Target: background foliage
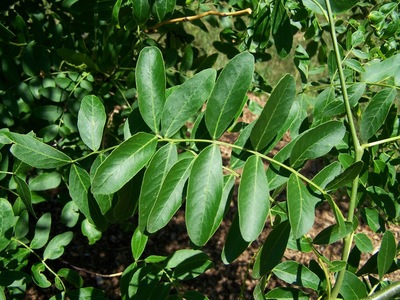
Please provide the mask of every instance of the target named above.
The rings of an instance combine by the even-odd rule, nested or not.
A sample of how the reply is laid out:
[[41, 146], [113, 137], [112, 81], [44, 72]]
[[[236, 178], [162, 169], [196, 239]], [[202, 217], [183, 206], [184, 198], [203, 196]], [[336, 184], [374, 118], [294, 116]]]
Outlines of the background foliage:
[[[252, 278], [258, 282], [253, 294], [255, 299], [307, 298], [311, 297], [355, 299], [378, 296], [391, 297], [400, 291], [400, 283], [387, 280], [385, 275], [399, 268], [399, 247], [388, 224], [399, 222], [399, 100], [397, 93], [400, 85], [399, 8], [397, 1], [276, 0], [272, 1], [87, 0], [21, 1], [3, 0], [0, 4], [0, 98], [1, 145], [0, 180], [0, 298], [20, 299], [28, 288], [50, 289], [53, 299], [105, 298], [103, 291], [86, 284], [78, 273], [70, 268], [53, 268], [51, 262], [62, 258], [79, 230], [87, 237], [87, 243], [92, 246], [115, 224], [124, 224], [131, 239], [132, 262], [122, 274], [120, 282], [122, 299], [205, 299], [207, 295], [181, 289], [180, 282], [199, 276], [212, 266], [211, 260], [201, 249], [218, 229], [233, 199], [232, 192], [238, 181], [237, 214], [224, 244], [221, 259], [227, 264], [232, 262], [260, 235], [266, 223], [273, 228], [248, 266]], [[142, 256], [149, 236], [163, 228], [179, 208], [185, 209], [186, 227], [193, 249], [181, 249], [168, 256]], [[313, 224], [316, 207], [327, 203], [335, 217], [335, 224], [330, 224], [315, 236], [307, 235]], [[305, 265], [295, 261], [281, 261], [286, 248], [313, 253], [315, 258]], [[319, 245], [329, 245], [342, 240], [342, 260], [332, 261], [318, 250]], [[302, 167], [320, 157], [324, 167], [311, 179], [302, 174]], [[357, 232], [361, 223], [383, 236], [379, 249], [374, 249], [369, 235]], [[247, 98], [248, 91], [269, 97], [264, 107]], [[259, 118], [248, 124], [241, 120], [245, 105]], [[275, 155], [269, 154], [286, 133], [291, 141]], [[288, 283], [289, 287], [267, 288], [272, 276]], [[232, 148], [229, 163], [222, 161], [220, 146]], [[238, 137], [232, 144], [219, 139], [227, 132], [236, 132]], [[362, 252], [374, 254], [364, 265], [359, 265]]]

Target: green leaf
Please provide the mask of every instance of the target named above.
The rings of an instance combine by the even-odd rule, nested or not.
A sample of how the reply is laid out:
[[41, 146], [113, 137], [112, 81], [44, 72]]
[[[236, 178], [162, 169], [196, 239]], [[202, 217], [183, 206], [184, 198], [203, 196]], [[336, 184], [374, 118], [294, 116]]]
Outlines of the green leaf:
[[214, 233], [218, 229], [229, 206], [228, 206], [230, 202], [230, 198], [232, 195], [232, 189], [234, 186], [236, 177], [232, 174], [229, 174], [224, 176], [224, 183], [222, 195], [218, 210], [215, 219], [214, 217], [214, 221], [212, 233]]
[[89, 245], [93, 245], [94, 244], [99, 240], [100, 240], [102, 236], [102, 232], [96, 228], [96, 226], [91, 223], [88, 219], [84, 219], [81, 224], [81, 228], [82, 234], [88, 238], [89, 244]]
[[288, 117], [296, 95], [296, 87], [294, 78], [290, 75], [285, 75], [279, 82], [273, 91], [262, 111], [252, 130], [250, 138], [251, 142], [255, 149], [259, 150], [271, 145], [270, 144], [274, 139], [278, 131], [284, 124]]
[[117, 27], [120, 28], [119, 23], [119, 13], [121, 8], [122, 0], [117, 0], [113, 7], [112, 12], [112, 17], [111, 19], [114, 24], [117, 24]]
[[170, 16], [174, 11], [176, 3], [176, 0], [155, 0], [154, 4], [153, 5], [153, 10], [154, 8], [156, 14], [159, 21], [162, 21]]
[[157, 199], [160, 195], [163, 183], [169, 171], [178, 159], [177, 149], [176, 144], [168, 143], [158, 150], [151, 160], [145, 172], [139, 198], [139, 227], [143, 232], [148, 223], [148, 219], [156, 203]]
[[79, 219], [80, 215], [78, 206], [76, 205], [74, 201], [70, 200], [72, 201], [67, 202], [63, 208], [61, 214], [61, 222], [66, 226], [70, 228], [74, 227], [77, 223]]
[[179, 161], [170, 169], [163, 182], [147, 221], [147, 228], [148, 232], [153, 233], [164, 227], [170, 220], [182, 204], [182, 193], [194, 160], [193, 158], [186, 158]]
[[33, 249], [39, 249], [43, 247], [47, 242], [48, 241], [51, 228], [51, 214], [49, 213], [44, 213], [39, 219], [36, 224], [34, 236], [30, 244], [30, 248]]
[[352, 224], [353, 223], [347, 222], [346, 222], [345, 226], [345, 230], [342, 230], [342, 228], [336, 224], [331, 225], [324, 229], [314, 238], [313, 242], [314, 244], [323, 245], [329, 245], [335, 243], [349, 234], [353, 231]]
[[358, 161], [354, 163], [353, 163], [340, 174], [333, 179], [326, 187], [327, 190], [334, 190], [343, 187], [347, 184], [353, 181], [360, 173], [363, 167], [364, 163], [362, 161]]
[[289, 219], [294, 237], [297, 239], [308, 232], [311, 228], [314, 222], [315, 212], [315, 206], [319, 199], [311, 195], [309, 191], [300, 178], [294, 174], [291, 174], [289, 178], [287, 189], [287, 202], [289, 215]]
[[82, 278], [76, 271], [66, 268], [61, 268], [63, 269], [58, 270], [57, 275], [60, 277], [64, 278], [75, 287], [78, 288], [82, 287], [83, 283], [83, 279]]
[[216, 71], [213, 69], [207, 69], [195, 75], [173, 90], [171, 94], [167, 97], [161, 120], [162, 130], [163, 134], [167, 137], [173, 136], [185, 123], [191, 117], [197, 112], [209, 97], [214, 86], [216, 75]]
[[325, 121], [327, 120], [327, 116], [325, 114], [330, 105], [335, 101], [335, 89], [334, 87], [330, 87], [325, 89], [320, 93], [319, 93], [316, 99], [313, 112], [313, 124], [314, 126], [320, 124]]
[[310, 159], [316, 158], [326, 154], [336, 145], [341, 141], [345, 134], [346, 130], [344, 126], [341, 122], [337, 121], [328, 121], [316, 127], [310, 129], [303, 133], [297, 140], [293, 148], [290, 158], [290, 162], [292, 167], [296, 168], [300, 166], [305, 160]]
[[42, 272], [45, 271], [46, 267], [43, 263], [39, 262], [34, 264], [33, 264], [31, 268], [32, 274], [32, 278], [35, 284], [42, 288], [47, 288], [51, 286], [51, 283]]
[[147, 244], [148, 236], [142, 233], [139, 229], [139, 227], [138, 226], [135, 230], [134, 234], [132, 235], [131, 242], [131, 248], [133, 257], [136, 262], [141, 256]]
[[100, 209], [96, 201], [89, 195], [90, 181], [90, 177], [88, 173], [83, 169], [72, 163], [70, 170], [69, 179], [69, 193], [72, 199], [79, 209], [90, 222], [94, 224], [103, 230], [106, 228], [107, 223], [104, 217], [101, 213]]
[[140, 53], [138, 59], [136, 70], [136, 83], [138, 98], [139, 109], [145, 122], [155, 133], [159, 134], [159, 124], [166, 99], [165, 98], [166, 84], [165, 67], [161, 52], [157, 47], [145, 47]]
[[328, 183], [329, 183], [336, 177], [340, 174], [341, 170], [341, 166], [339, 162], [335, 161], [322, 169], [317, 175], [316, 174], [312, 180], [315, 184], [316, 184], [322, 188], [325, 188]]
[[14, 232], [14, 236], [15, 238], [20, 240], [24, 238], [29, 232], [29, 214], [27, 210], [23, 210], [22, 212], [16, 219], [15, 227]]
[[133, 13], [134, 17], [138, 24], [142, 24], [145, 23], [150, 16], [150, 7], [149, 0], [135, 0], [130, 3], [132, 3]]
[[345, 300], [349, 300], [360, 299], [366, 296], [367, 292], [366, 288], [364, 284], [357, 276], [352, 273], [348, 271], [345, 271], [343, 282], [340, 289], [340, 293], [344, 299]]
[[10, 241], [13, 234], [13, 231], [15, 223], [14, 215], [11, 204], [5, 199], [1, 198], [0, 199], [0, 221], [1, 219], [0, 226], [0, 252], [5, 249], [8, 245]]
[[207, 105], [205, 116], [206, 125], [209, 132], [213, 139], [218, 139], [230, 125], [238, 113], [242, 109], [247, 91], [251, 83], [254, 70], [254, 57], [248, 52], [244, 52], [237, 55], [231, 60], [227, 64], [219, 75]]
[[240, 229], [243, 239], [248, 242], [252, 242], [256, 239], [263, 229], [267, 218], [270, 206], [269, 199], [269, 190], [268, 183], [262, 160], [259, 156], [253, 155], [248, 158], [244, 166], [238, 193], [238, 208]]
[[92, 287], [83, 287], [85, 288], [80, 288], [75, 290], [69, 289], [66, 294], [67, 297], [71, 300], [84, 300], [88, 299], [105, 300], [106, 298], [103, 291]]
[[15, 144], [11, 147], [11, 151], [14, 156], [23, 162], [33, 167], [44, 169], [57, 168], [71, 163], [71, 158], [65, 154], [29, 135], [25, 135], [16, 133], [2, 131], [1, 133], [11, 140]]
[[48, 244], [44, 251], [43, 255], [43, 259], [46, 260], [48, 259], [53, 260], [59, 258], [64, 252], [64, 247], [68, 245], [72, 240], [73, 236], [73, 232], [69, 231], [65, 232], [55, 236]]
[[320, 279], [315, 273], [311, 271], [306, 267], [294, 261], [285, 261], [276, 266], [272, 271], [278, 278], [290, 284], [294, 284], [315, 290], [318, 290], [320, 283]]
[[377, 93], [371, 100], [363, 113], [360, 126], [360, 131], [361, 137], [365, 142], [374, 135], [385, 122], [385, 120], [389, 112], [391, 106], [397, 94], [396, 89], [392, 88], [385, 88]]
[[[358, 0], [330, 0], [330, 2], [331, 8], [333, 13], [338, 13], [346, 11], [353, 7], [353, 6], [357, 4]], [[311, 0], [302, 0], [303, 4], [309, 9], [316, 13], [321, 14], [322, 12], [320, 8]], [[325, 2], [324, 0], [316, 0], [322, 7], [326, 12], [326, 7]]]
[[242, 254], [246, 249], [250, 243], [245, 241], [242, 236], [240, 231], [238, 214], [236, 214], [228, 233], [221, 255], [221, 258], [224, 264], [230, 264]]
[[196, 245], [201, 246], [206, 243], [213, 233], [214, 228], [214, 220], [218, 212], [220, 202], [222, 198], [223, 186], [222, 160], [220, 151], [217, 145], [212, 144], [204, 149], [197, 157], [190, 172], [189, 181], [187, 191], [186, 214], [186, 225], [189, 236], [192, 242]]
[[369, 83], [374, 83], [378, 82], [394, 77], [399, 74], [400, 70], [400, 53], [392, 56], [382, 61], [377, 60], [373, 60], [369, 62], [364, 66], [366, 72], [362, 74], [362, 81]]
[[373, 243], [372, 242], [368, 236], [364, 233], [358, 233], [354, 235], [354, 237], [355, 243], [357, 247], [361, 252], [368, 253], [372, 252], [374, 249]]
[[92, 182], [92, 192], [95, 194], [103, 194], [105, 195], [114, 193], [120, 189], [146, 165], [153, 155], [156, 149], [157, 141], [157, 137], [153, 135], [145, 133], [138, 133], [122, 143], [116, 148], [111, 153], [98, 168], [95, 173]]
[[263, 299], [267, 300], [271, 299], [278, 300], [294, 300], [292, 299], [301, 300], [308, 300], [310, 296], [306, 294], [300, 290], [292, 288], [274, 288], [266, 294], [265, 295]]
[[383, 277], [390, 268], [396, 256], [397, 249], [396, 248], [396, 242], [393, 233], [389, 230], [384, 233], [381, 243], [380, 249], [378, 253], [377, 261], [378, 265], [378, 272], [379, 278], [381, 281]]
[[53, 189], [57, 188], [60, 185], [61, 181], [61, 177], [59, 173], [57, 172], [44, 172], [30, 180], [29, 183], [29, 187], [31, 191], [41, 191]]
[[290, 234], [290, 225], [288, 221], [284, 221], [276, 226], [272, 230], [267, 237], [263, 245], [257, 254], [253, 268], [252, 274], [253, 278], [257, 279], [265, 275], [271, 271], [276, 265], [278, 265], [285, 252], [288, 241]]
[[77, 124], [79, 132], [83, 142], [93, 151], [97, 151], [100, 147], [102, 139], [104, 127], [106, 122], [106, 115], [104, 106], [98, 97], [91, 95], [86, 95], [82, 100], [80, 108], [78, 115], [78, 119]]
[[195, 278], [202, 274], [207, 270], [211, 268], [213, 264], [209, 259], [208, 255], [198, 250], [184, 249], [175, 252], [167, 263], [166, 268], [173, 268], [172, 265], [176, 265], [173, 272], [173, 277], [179, 280], [187, 280]]
[[36, 215], [33, 209], [32, 202], [32, 196], [29, 187], [25, 181], [18, 176], [14, 176], [14, 179], [17, 185], [17, 192], [20, 197], [30, 213], [36, 218]]

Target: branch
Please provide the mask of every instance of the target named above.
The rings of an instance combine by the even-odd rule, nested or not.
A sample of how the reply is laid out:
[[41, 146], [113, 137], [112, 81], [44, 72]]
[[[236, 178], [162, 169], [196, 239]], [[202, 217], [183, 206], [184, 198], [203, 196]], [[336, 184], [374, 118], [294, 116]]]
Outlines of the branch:
[[242, 15], [247, 14], [252, 14], [252, 9], [248, 8], [243, 10], [232, 12], [224, 12], [212, 11], [208, 11], [204, 13], [192, 16], [187, 16], [173, 19], [162, 22], [150, 28], [149, 31], [155, 31], [160, 27], [165, 25], [174, 23], [191, 21], [203, 18], [207, 16], [213, 15], [221, 17], [234, 16]]

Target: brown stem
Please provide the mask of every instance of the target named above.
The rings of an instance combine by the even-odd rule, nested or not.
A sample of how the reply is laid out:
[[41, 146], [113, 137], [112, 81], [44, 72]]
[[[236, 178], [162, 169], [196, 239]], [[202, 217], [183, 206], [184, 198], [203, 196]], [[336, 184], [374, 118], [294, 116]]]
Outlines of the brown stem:
[[234, 16], [242, 15], [247, 14], [251, 14], [252, 10], [249, 8], [246, 9], [233, 12], [226, 12], [210, 11], [192, 16], [188, 16], [172, 19], [159, 23], [156, 25], [150, 28], [149, 31], [155, 31], [160, 27], [169, 24], [174, 23], [191, 21], [203, 18], [210, 15], [213, 15], [221, 17]]

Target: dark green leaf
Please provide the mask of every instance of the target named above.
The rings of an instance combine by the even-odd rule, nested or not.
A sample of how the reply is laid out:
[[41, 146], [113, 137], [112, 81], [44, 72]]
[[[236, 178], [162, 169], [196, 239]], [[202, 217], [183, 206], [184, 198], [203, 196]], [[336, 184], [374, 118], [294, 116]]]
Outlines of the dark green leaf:
[[200, 246], [206, 243], [213, 233], [214, 227], [214, 220], [218, 212], [223, 190], [223, 185], [222, 160], [220, 151], [217, 145], [213, 144], [204, 149], [197, 157], [190, 172], [187, 194], [186, 213], [186, 225], [188, 232], [190, 238], [194, 244]]
[[106, 298], [103, 291], [92, 287], [83, 287], [85, 288], [81, 288], [74, 290], [68, 290], [66, 294], [67, 297], [71, 300], [80, 300], [84, 299], [84, 300], [88, 299], [105, 300]]
[[20, 240], [24, 238], [29, 232], [29, 214], [27, 210], [24, 210], [17, 218], [15, 225], [15, 227], [14, 234], [15, 238]]
[[392, 88], [385, 88], [377, 93], [371, 100], [363, 113], [360, 126], [360, 131], [361, 137], [365, 142], [370, 138], [377, 132], [384, 122], [389, 112], [389, 110], [397, 94], [396, 89]]
[[169, 221], [181, 205], [182, 203], [182, 193], [194, 160], [193, 158], [184, 158], [179, 161], [170, 169], [163, 182], [147, 221], [147, 230], [151, 233], [155, 232], [164, 227]]
[[44, 264], [40, 262], [33, 264], [31, 268], [32, 274], [32, 278], [35, 284], [42, 288], [47, 288], [51, 286], [51, 283], [46, 277], [43, 273], [43, 270], [44, 272], [46, 268]]
[[[333, 13], [338, 13], [346, 11], [353, 7], [357, 2], [357, 0], [330, 0], [330, 3], [332, 10]], [[316, 13], [321, 14], [322, 12], [320, 8], [311, 0], [302, 0], [303, 4], [309, 9]], [[326, 12], [326, 8], [325, 1], [323, 0], [317, 0], [317, 1], [322, 7]]]
[[43, 247], [47, 242], [48, 241], [51, 228], [51, 214], [49, 213], [44, 213], [39, 219], [36, 224], [34, 236], [30, 244], [30, 248], [33, 249], [39, 249]]
[[358, 161], [354, 163], [353, 163], [340, 174], [333, 179], [326, 187], [327, 190], [333, 190], [344, 187], [345, 186], [349, 183], [353, 181], [360, 173], [364, 165], [362, 161]]
[[105, 195], [114, 193], [121, 188], [146, 165], [153, 155], [155, 151], [157, 143], [157, 138], [153, 135], [145, 133], [138, 133], [122, 143], [116, 148], [112, 152], [97, 169], [94, 175], [92, 183], [92, 192], [95, 194], [105, 194]]
[[295, 98], [296, 88], [294, 79], [291, 75], [287, 75], [281, 79], [269, 98], [253, 128], [250, 137], [252, 145], [259, 150], [268, 146], [274, 139], [277, 133], [286, 121]]
[[173, 90], [171, 94], [167, 98], [161, 120], [162, 132], [166, 137], [172, 137], [185, 123], [191, 117], [197, 112], [208, 98], [214, 86], [216, 75], [216, 71], [212, 69], [207, 69], [195, 75]]
[[380, 249], [378, 253], [377, 261], [378, 265], [378, 274], [381, 281], [383, 277], [390, 268], [396, 256], [396, 242], [393, 233], [389, 230], [384, 233], [381, 243]]
[[147, 236], [140, 231], [138, 227], [137, 227], [131, 239], [131, 248], [133, 257], [136, 262], [140, 257], [145, 249], [145, 248], [147, 244], [148, 236]]
[[357, 276], [352, 273], [348, 271], [345, 271], [343, 282], [340, 289], [340, 293], [344, 300], [349, 300], [360, 299], [366, 296], [367, 292], [366, 288], [364, 284]]
[[292, 288], [274, 288], [266, 294], [265, 295], [263, 299], [267, 300], [271, 299], [278, 300], [289, 300], [293, 299], [300, 300], [307, 300], [309, 299], [309, 295], [307, 295], [303, 292], [299, 290]]
[[1, 219], [0, 226], [0, 251], [4, 250], [8, 245], [10, 241], [12, 236], [15, 223], [14, 215], [11, 204], [5, 199], [1, 198], [0, 198], [0, 221]]
[[320, 282], [319, 277], [315, 273], [311, 271], [306, 267], [294, 261], [285, 261], [276, 266], [272, 271], [278, 278], [290, 284], [294, 284], [315, 290], [319, 290], [318, 289]]
[[25, 181], [18, 176], [14, 176], [14, 179], [17, 184], [17, 190], [18, 194], [24, 203], [30, 213], [36, 218], [36, 215], [33, 209], [32, 202], [32, 196], [29, 187]]
[[224, 264], [229, 264], [239, 257], [239, 255], [243, 253], [249, 245], [250, 243], [245, 241], [241, 235], [239, 224], [239, 218], [237, 214], [236, 214], [228, 233], [221, 255], [221, 258]]
[[168, 143], [157, 151], [151, 160], [146, 170], [142, 183], [141, 191], [139, 199], [139, 227], [143, 232], [147, 225], [149, 217], [155, 205], [158, 198], [159, 198], [163, 183], [169, 171], [178, 159], [177, 149], [176, 144]]
[[168, 261], [165, 268], [170, 269], [174, 269], [173, 276], [178, 279], [183, 280], [192, 279], [200, 275], [212, 266], [212, 263], [209, 259], [208, 255], [203, 252], [199, 250], [186, 249], [182, 249], [177, 251], [169, 257]]
[[212, 232], [214, 233], [218, 228], [219, 227], [226, 212], [229, 204], [230, 202], [230, 198], [232, 195], [232, 188], [234, 187], [235, 181], [235, 176], [231, 174], [224, 176], [224, 183], [222, 195], [218, 210], [216, 216], [214, 220], [213, 228]]
[[268, 183], [263, 163], [260, 157], [253, 155], [248, 158], [244, 167], [238, 193], [238, 208], [240, 229], [243, 239], [248, 242], [254, 241], [263, 230], [270, 206], [269, 201], [269, 190]]
[[105, 109], [102, 103], [99, 98], [93, 95], [88, 95], [83, 98], [81, 104], [80, 109], [78, 115], [78, 122], [77, 124], [82, 141], [92, 150], [95, 151], [99, 149], [102, 140], [103, 132], [106, 121], [106, 116]]
[[252, 80], [252, 76], [254, 71], [254, 57], [248, 52], [244, 52], [237, 55], [231, 60], [227, 64], [219, 75], [207, 105], [205, 120], [207, 128], [213, 139], [218, 139], [225, 131], [229, 126], [243, 106], [246, 94]]
[[137, 23], [142, 24], [146, 22], [150, 15], [150, 7], [149, 0], [134, 0], [133, 2], [132, 0], [133, 11], [134, 17], [137, 22]]
[[314, 196], [310, 194], [310, 192], [299, 177], [292, 173], [289, 178], [287, 189], [287, 201], [289, 216], [289, 220], [291, 225], [293, 236], [294, 234], [295, 239], [299, 238], [310, 230], [314, 222], [315, 212], [315, 206], [319, 199]]
[[358, 233], [354, 235], [354, 237], [355, 243], [357, 247], [361, 252], [368, 253], [373, 251], [374, 249], [374, 247], [371, 240], [370, 239], [365, 233]]
[[170, 16], [174, 11], [176, 3], [176, 0], [155, 0], [153, 7], [159, 21], [162, 21]]
[[290, 225], [288, 221], [284, 221], [276, 226], [269, 234], [266, 239], [263, 246], [261, 248], [258, 253], [253, 267], [253, 271], [252, 276], [257, 279], [265, 275], [273, 269], [277, 265], [278, 265], [285, 251], [288, 241], [290, 233]]
[[51, 240], [50, 241], [44, 251], [43, 255], [43, 259], [46, 260], [48, 259], [53, 260], [59, 258], [64, 252], [64, 247], [68, 245], [72, 240], [73, 236], [73, 232], [69, 231], [67, 231], [56, 236]]
[[57, 275], [60, 277], [64, 278], [70, 283], [74, 285], [74, 287], [78, 288], [82, 287], [83, 283], [83, 279], [82, 278], [76, 271], [66, 268], [61, 268], [63, 269], [58, 270]]
[[318, 174], [314, 176], [312, 180], [313, 182], [322, 188], [325, 188], [327, 184], [340, 174], [341, 168], [341, 166], [339, 162], [335, 161], [322, 169]]
[[156, 133], [159, 133], [159, 124], [166, 99], [165, 98], [166, 80], [164, 63], [161, 52], [157, 47], [145, 47], [140, 53], [138, 59], [136, 70], [136, 82], [138, 97], [139, 108], [142, 116], [147, 125]]
[[345, 230], [342, 230], [337, 224], [331, 225], [324, 229], [314, 238], [313, 242], [314, 244], [323, 245], [329, 245], [340, 240], [352, 232], [353, 228], [352, 227], [352, 223], [347, 222], [345, 225]]
[[17, 134], [19, 133], [5, 132], [4, 131], [1, 133], [11, 140], [14, 144], [11, 148], [12, 154], [23, 162], [31, 166], [38, 168], [42, 168], [47, 169], [54, 168], [66, 165], [71, 163], [71, 158], [65, 154], [29, 135]]
[[290, 158], [290, 162], [293, 167], [299, 167], [305, 160], [310, 159], [316, 158], [326, 154], [336, 145], [341, 141], [344, 136], [346, 130], [344, 126], [341, 122], [337, 121], [329, 121], [316, 127], [310, 129], [305, 132], [298, 138], [293, 148]]

